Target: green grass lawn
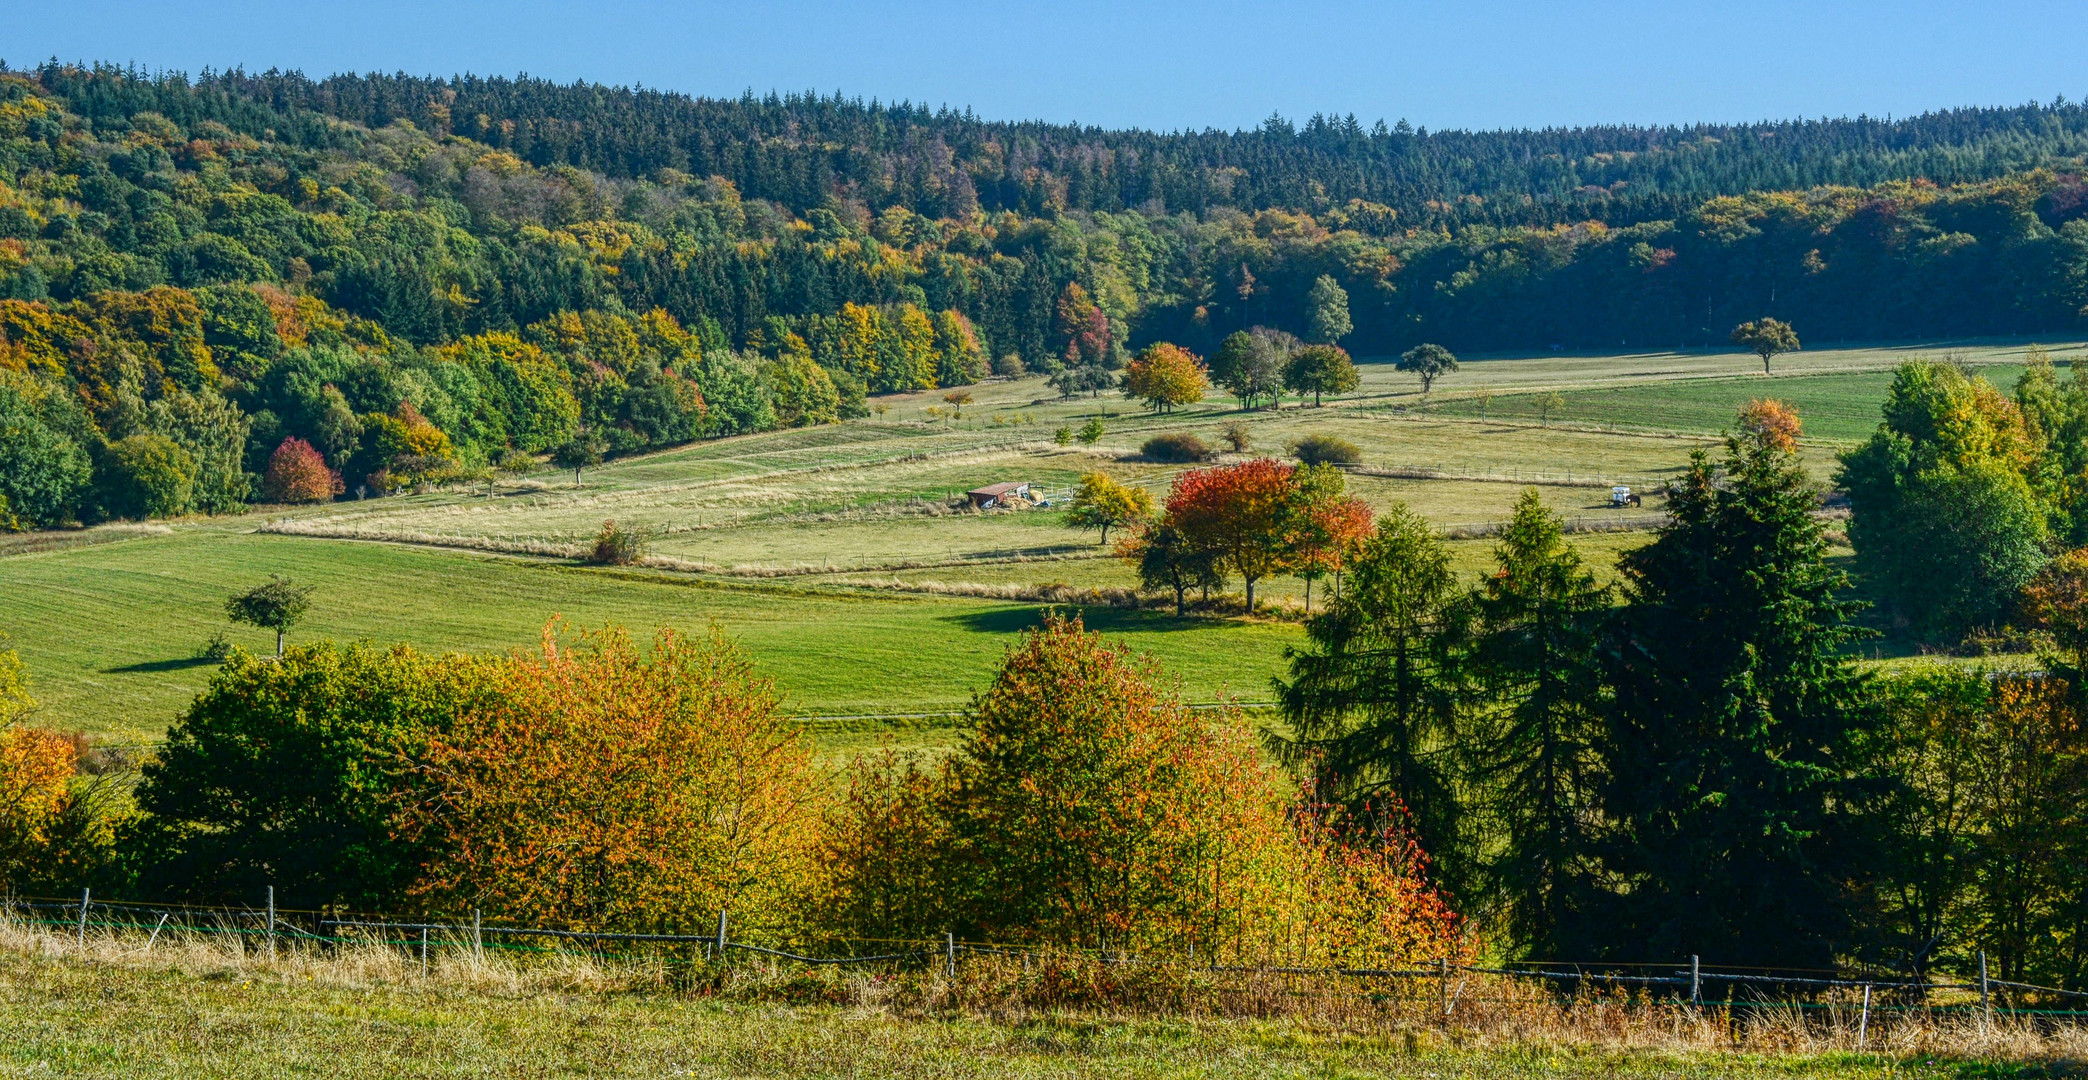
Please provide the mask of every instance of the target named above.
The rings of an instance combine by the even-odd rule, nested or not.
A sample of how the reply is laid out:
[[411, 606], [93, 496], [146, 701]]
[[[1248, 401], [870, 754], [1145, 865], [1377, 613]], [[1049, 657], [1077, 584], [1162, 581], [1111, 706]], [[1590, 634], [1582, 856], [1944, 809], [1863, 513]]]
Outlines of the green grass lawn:
[[[659, 624], [700, 630], [714, 621], [743, 643], [782, 689], [793, 711], [821, 714], [926, 711], [957, 708], [990, 676], [1013, 632], [1037, 622], [1037, 605], [963, 598], [811, 588], [789, 583], [728, 583], [406, 546], [251, 534], [193, 526], [172, 533], [0, 558], [0, 624], [27, 665], [47, 725], [127, 738], [156, 738], [212, 670], [192, 657], [214, 631], [227, 630], [249, 650], [273, 649], [271, 634], [227, 623], [221, 606], [228, 593], [279, 572], [317, 586], [312, 613], [291, 637], [404, 641], [428, 649], [498, 650], [534, 644], [543, 623], [556, 614], [584, 627], [615, 621], [642, 633]], [[1209, 700], [1229, 691], [1248, 699], [1263, 700], [1284, 644], [1298, 639], [1293, 625], [1171, 619], [1160, 612], [1088, 611], [1089, 626], [1158, 657], [1192, 700]]]

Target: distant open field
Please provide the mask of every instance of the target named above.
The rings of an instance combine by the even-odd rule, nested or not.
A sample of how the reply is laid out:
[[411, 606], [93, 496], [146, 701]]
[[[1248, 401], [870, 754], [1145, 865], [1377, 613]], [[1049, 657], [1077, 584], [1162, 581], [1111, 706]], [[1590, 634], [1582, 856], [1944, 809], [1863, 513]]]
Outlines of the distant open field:
[[[1349, 488], [1381, 510], [1402, 502], [1441, 526], [1468, 527], [1501, 520], [1529, 482], [1553, 509], [1583, 528], [1625, 521], [1603, 505], [1612, 482], [1649, 490], [1678, 472], [1694, 448], [1713, 446], [1737, 407], [1756, 396], [1793, 402], [1808, 423], [1807, 466], [1826, 481], [1837, 449], [1872, 429], [1894, 364], [1910, 355], [1956, 356], [2007, 386], [2021, 369], [2023, 343], [1958, 342], [1912, 347], [1812, 350], [1780, 358], [1766, 379], [1753, 357], [1732, 352], [1473, 358], [1423, 399], [1416, 380], [1382, 363], [1364, 363], [1361, 391], [1321, 407], [1242, 412], [1221, 398], [1158, 417], [1113, 394], [1061, 402], [1036, 377], [981, 385], [960, 420], [927, 418], [940, 393], [882, 398], [865, 421], [701, 443], [571, 474], [546, 470], [494, 489], [441, 491], [172, 524], [0, 539], [0, 627], [23, 654], [51, 725], [124, 738], [156, 738], [208, 674], [192, 655], [224, 622], [223, 597], [274, 572], [319, 585], [312, 617], [294, 636], [404, 640], [429, 649], [506, 649], [531, 642], [546, 619], [702, 628], [714, 620], [745, 642], [801, 714], [946, 712], [984, 683], [1012, 631], [1038, 618], [1039, 602], [951, 594], [1020, 586], [1135, 587], [1131, 571], [1053, 512], [951, 512], [950, 499], [970, 487], [1015, 478], [1062, 499], [1083, 472], [1102, 471], [1161, 496], [1182, 467], [1142, 461], [1136, 448], [1155, 433], [1188, 430], [1214, 443], [1225, 424], [1245, 423], [1256, 454], [1277, 454], [1302, 434], [1335, 434], [1363, 448]], [[1296, 624], [1173, 618], [1167, 611], [1089, 610], [1089, 623], [1157, 655], [1193, 700], [1265, 697]], [[679, 570], [613, 571], [576, 566], [568, 558], [610, 518], [653, 534], [652, 553], [678, 561]], [[1642, 531], [1576, 535], [1592, 566], [1609, 574], [1617, 554], [1646, 540]], [[1053, 431], [1101, 417], [1107, 432], [1095, 447], [1056, 445]], [[1491, 544], [1471, 539], [1451, 544], [1461, 572], [1483, 573]], [[1303, 583], [1281, 578], [1259, 586], [1269, 599], [1301, 599]], [[1556, 390], [1564, 402], [1540, 420], [1537, 398]], [[2088, 347], [2056, 342], [2049, 349], [2062, 364]], [[257, 650], [267, 635], [239, 628], [234, 637]]]

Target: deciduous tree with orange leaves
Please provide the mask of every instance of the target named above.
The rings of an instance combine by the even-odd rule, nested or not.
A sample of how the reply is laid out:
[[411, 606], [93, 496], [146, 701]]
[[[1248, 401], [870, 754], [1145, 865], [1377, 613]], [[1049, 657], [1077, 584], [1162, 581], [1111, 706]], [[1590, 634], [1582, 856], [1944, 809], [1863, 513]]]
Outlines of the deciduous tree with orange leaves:
[[1306, 611], [1311, 611], [1311, 585], [1317, 578], [1332, 573], [1338, 580], [1355, 546], [1372, 533], [1374, 515], [1366, 502], [1346, 495], [1343, 473], [1330, 465], [1306, 466], [1297, 470], [1296, 503], [1289, 542], [1291, 571], [1306, 581]]
[[1128, 363], [1123, 376], [1122, 391], [1126, 397], [1143, 401], [1150, 410], [1165, 413], [1180, 405], [1191, 404], [1201, 400], [1209, 386], [1208, 373], [1200, 359], [1186, 350], [1168, 343], [1160, 342], [1147, 347]]
[[823, 784], [812, 768], [810, 742], [778, 712], [775, 689], [719, 631], [693, 639], [663, 628], [644, 649], [619, 628], [570, 635], [556, 621], [546, 628], [541, 650], [509, 659], [496, 702], [462, 714], [447, 728], [432, 732], [412, 769], [420, 784], [401, 801], [400, 830], [433, 852], [415, 891], [440, 906], [497, 910], [511, 918], [589, 927], [686, 929], [713, 926], [720, 910], [731, 910], [734, 924], [777, 935], [791, 932], [815, 882]]

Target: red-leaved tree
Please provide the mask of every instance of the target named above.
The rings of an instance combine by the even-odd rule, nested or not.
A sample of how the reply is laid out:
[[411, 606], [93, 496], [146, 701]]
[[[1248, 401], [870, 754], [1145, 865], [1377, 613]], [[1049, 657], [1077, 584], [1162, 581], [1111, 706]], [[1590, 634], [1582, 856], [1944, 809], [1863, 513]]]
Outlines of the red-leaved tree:
[[1198, 545], [1217, 553], [1224, 566], [1238, 574], [1245, 586], [1247, 611], [1254, 611], [1256, 581], [1288, 565], [1296, 488], [1295, 467], [1264, 458], [1238, 464], [1184, 472], [1177, 478], [1166, 504], [1167, 521]]
[[305, 503], [326, 501], [343, 490], [343, 483], [339, 476], [327, 466], [322, 455], [307, 442], [294, 436], [285, 439], [273, 453], [263, 482], [263, 491], [270, 501], [280, 503]]

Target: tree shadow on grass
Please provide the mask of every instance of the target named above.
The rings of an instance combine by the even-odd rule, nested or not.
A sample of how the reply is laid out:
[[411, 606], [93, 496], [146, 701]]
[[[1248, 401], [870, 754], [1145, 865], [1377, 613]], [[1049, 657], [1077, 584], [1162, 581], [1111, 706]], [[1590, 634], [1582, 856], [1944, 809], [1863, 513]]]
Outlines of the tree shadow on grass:
[[1088, 631], [1110, 633], [1137, 632], [1175, 632], [1223, 627], [1227, 620], [1195, 617], [1177, 617], [1170, 611], [1118, 608], [1100, 605], [1056, 604], [1027, 604], [1019, 606], [999, 606], [987, 609], [943, 616], [969, 630], [988, 633], [1010, 634], [1042, 626], [1045, 611], [1056, 611], [1065, 616], [1079, 614]]
[[218, 665], [220, 661], [197, 657], [180, 658], [152, 661], [147, 661], [101, 670], [105, 674], [146, 673], [158, 673], [183, 670], [196, 667]]

